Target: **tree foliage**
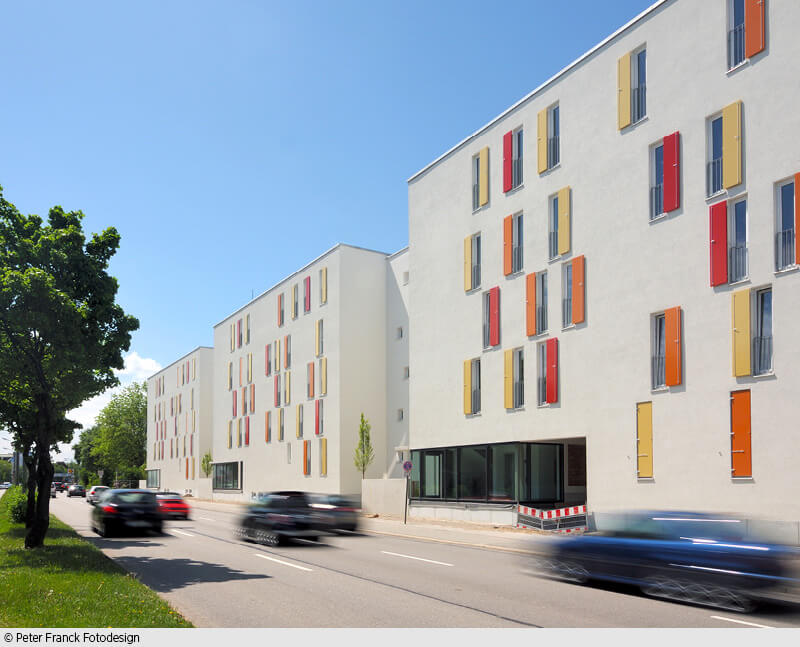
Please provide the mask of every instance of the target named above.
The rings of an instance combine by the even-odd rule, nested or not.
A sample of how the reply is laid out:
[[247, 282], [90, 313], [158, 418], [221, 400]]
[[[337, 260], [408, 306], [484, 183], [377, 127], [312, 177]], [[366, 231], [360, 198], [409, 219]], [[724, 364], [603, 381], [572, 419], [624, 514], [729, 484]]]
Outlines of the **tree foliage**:
[[209, 451], [202, 457], [201, 464], [201, 469], [207, 479], [211, 475], [212, 469], [212, 462], [213, 460], [211, 451]]
[[6, 201], [0, 187], [0, 425], [12, 430], [15, 448], [24, 453], [38, 492], [35, 503], [35, 512], [27, 517], [26, 547], [42, 546], [49, 523], [49, 492], [53, 469], [50, 454], [58, 442], [69, 442], [79, 424], [66, 418], [66, 412], [77, 408], [86, 400], [119, 383], [113, 369], [123, 369], [123, 352], [129, 349], [131, 332], [138, 328], [138, 321], [125, 313], [115, 300], [118, 287], [116, 279], [107, 273], [108, 264], [119, 246], [120, 236], [112, 226], [87, 240], [82, 227], [83, 214], [79, 211], [66, 212], [59, 206], [51, 208], [46, 223], [38, 215], [22, 215], [14, 205]]
[[123, 388], [121, 392], [114, 395], [111, 400], [101, 411], [96, 420], [97, 435], [91, 451], [93, 457], [117, 479], [143, 479], [146, 460], [147, 405], [146, 383], [134, 383]]
[[367, 468], [374, 461], [374, 452], [371, 444], [370, 435], [371, 426], [367, 419], [365, 419], [363, 412], [361, 414], [359, 432], [359, 442], [354, 453], [354, 463], [356, 467], [361, 473], [363, 480]]

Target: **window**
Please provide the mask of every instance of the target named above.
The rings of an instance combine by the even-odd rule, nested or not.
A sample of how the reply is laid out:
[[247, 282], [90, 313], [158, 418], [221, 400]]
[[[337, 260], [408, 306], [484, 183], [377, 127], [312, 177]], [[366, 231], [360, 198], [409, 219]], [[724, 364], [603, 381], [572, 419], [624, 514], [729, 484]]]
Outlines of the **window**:
[[565, 328], [572, 325], [573, 293], [572, 289], [573, 285], [573, 271], [572, 262], [562, 264], [562, 327]]
[[666, 350], [665, 314], [661, 313], [656, 315], [652, 319], [652, 352], [651, 365], [652, 387], [654, 389], [666, 386], [666, 366], [665, 362]]
[[315, 427], [316, 435], [320, 436], [324, 434], [324, 417], [323, 413], [324, 405], [324, 400], [317, 400], [315, 404]]
[[650, 160], [651, 175], [650, 186], [650, 219], [652, 220], [664, 213], [664, 202], [663, 198], [664, 182], [664, 147], [662, 142], [657, 145], [650, 148]]
[[246, 316], [246, 330], [245, 343], [248, 344], [250, 343], [250, 316], [248, 313]]
[[160, 469], [155, 469], [151, 470], [146, 470], [146, 488], [160, 488]]
[[272, 372], [271, 348], [271, 344], [265, 344], [265, 375], [270, 376]]
[[296, 438], [303, 438], [303, 411], [304, 409], [302, 404], [298, 404], [296, 408]]
[[290, 370], [285, 372], [284, 387], [284, 405], [288, 405], [290, 402], [290, 384], [291, 374]]
[[722, 115], [712, 118], [709, 122], [709, 140], [708, 144], [709, 158], [707, 165], [707, 195], [713, 195], [721, 191], [723, 187], [723, 176], [722, 172], [723, 152], [722, 148], [723, 144], [723, 124]]
[[397, 328], [397, 339], [402, 339], [403, 337], [403, 327], [401, 326]]
[[516, 130], [507, 132], [504, 136], [503, 141], [503, 189], [505, 193], [519, 187], [523, 181], [523, 131], [521, 127]]
[[728, 36], [727, 42], [728, 48], [728, 68], [731, 69], [745, 61], [745, 0], [729, 0], [729, 4], [728, 11], [729, 15]]
[[631, 110], [632, 122], [635, 123], [643, 119], [646, 115], [646, 49], [642, 48], [631, 55]]
[[513, 409], [521, 408], [524, 404], [524, 361], [523, 348], [513, 350]]
[[558, 340], [554, 338], [537, 344], [537, 405], [542, 406], [558, 401]]
[[556, 194], [550, 197], [550, 203], [548, 247], [549, 258], [554, 259], [559, 255], [558, 251], [559, 247], [558, 243], [559, 221], [559, 195]]
[[285, 294], [281, 293], [278, 295], [277, 312], [278, 326], [282, 326], [284, 323], [284, 295]]
[[287, 446], [287, 464], [291, 464], [291, 443], [287, 443], [286, 448]]
[[397, 410], [397, 419], [398, 421], [402, 421], [404, 418], [404, 410], [401, 408]]
[[237, 321], [237, 347], [241, 348], [243, 340], [242, 322], [242, 318]]
[[546, 348], [544, 343], [539, 343], [537, 346], [537, 371], [538, 375], [537, 380], [537, 405], [542, 406], [546, 404], [546, 377], [547, 373], [546, 362]]
[[481, 367], [480, 358], [477, 358], [470, 361], [470, 392], [471, 414], [478, 414], [481, 410]]
[[512, 239], [511, 243], [512, 247], [512, 273], [521, 272], [523, 265], [523, 221], [522, 214], [517, 214], [512, 217]]
[[304, 465], [303, 467], [304, 471], [304, 475], [309, 476], [311, 473], [311, 445], [310, 441], [303, 441], [304, 461]]
[[281, 374], [276, 374], [274, 378], [274, 406], [279, 408], [280, 404], [281, 382]]
[[298, 301], [299, 297], [298, 292], [298, 285], [294, 284], [292, 287], [292, 308], [291, 315], [292, 319], [296, 319], [298, 315]]
[[286, 335], [284, 341], [284, 368], [291, 368], [291, 335]]
[[284, 413], [284, 409], [278, 409], [278, 440], [283, 442], [284, 438], [284, 420], [285, 416]]
[[471, 281], [471, 289], [475, 289], [481, 286], [481, 237], [480, 232], [472, 236], [470, 241], [471, 249], [470, 275]]
[[310, 312], [311, 308], [311, 282], [310, 276], [304, 277], [304, 312]]
[[479, 155], [477, 155], [472, 158], [472, 208], [474, 212], [476, 210], [480, 207], [479, 198], [480, 160]]
[[410, 272], [406, 271], [402, 273], [402, 283], [403, 285], [407, 285], [409, 281], [409, 273]]
[[472, 158], [472, 207], [474, 211], [488, 203], [488, 183], [489, 179], [488, 166], [489, 162], [488, 155], [488, 147], [484, 147], [479, 153]]
[[742, 181], [742, 160], [743, 142], [742, 113], [743, 105], [741, 101], [735, 101], [722, 109], [721, 113], [713, 116], [707, 120], [707, 171], [706, 175], [707, 191], [707, 196], [711, 196], [726, 189], [739, 185]]
[[730, 284], [748, 278], [748, 246], [747, 207], [746, 198], [732, 203], [728, 211], [729, 216], [728, 267], [728, 277]]
[[410, 370], [409, 366], [405, 366], [403, 370], [403, 375], [404, 379], [409, 379], [410, 374]]
[[796, 213], [796, 199], [795, 195], [796, 181], [789, 181], [778, 186], [777, 197], [777, 221], [775, 247], [775, 266], [778, 271], [794, 266], [797, 262], [796, 249], [796, 229], [795, 225], [799, 214]]
[[240, 464], [236, 462], [230, 462], [228, 463], [217, 463], [212, 466], [213, 471], [212, 484], [214, 490], [240, 490]]
[[771, 287], [756, 291], [755, 298], [755, 313], [753, 345], [753, 375], [761, 375], [771, 372], [772, 368], [772, 296]]
[[547, 331], [547, 272], [543, 271], [536, 274], [536, 331], [538, 335]]
[[[324, 331], [323, 326], [323, 320], [321, 319], [316, 321], [315, 336], [315, 350], [318, 357], [323, 354], [324, 350], [324, 344], [323, 335]], [[402, 335], [402, 328], [398, 330], [400, 330], [400, 338]]]
[[232, 362], [228, 362], [228, 388], [229, 392], [232, 388], [233, 379], [232, 381], [233, 374], [232, 371]]
[[548, 168], [553, 168], [560, 163], [560, 112], [558, 104], [548, 109], [547, 119], [548, 121], [548, 138], [547, 142], [548, 158]]
[[482, 337], [483, 343], [483, 348], [487, 348], [499, 345], [500, 341], [499, 320], [499, 287], [495, 287], [490, 290], [483, 293], [483, 333]]

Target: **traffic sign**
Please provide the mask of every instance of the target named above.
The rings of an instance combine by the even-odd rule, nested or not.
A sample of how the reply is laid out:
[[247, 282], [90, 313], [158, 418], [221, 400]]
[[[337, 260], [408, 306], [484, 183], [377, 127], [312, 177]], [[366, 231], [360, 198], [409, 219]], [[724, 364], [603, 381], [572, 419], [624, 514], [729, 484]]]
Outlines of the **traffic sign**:
[[403, 464], [404, 473], [409, 474], [412, 468], [412, 464], [411, 461], [405, 461]]

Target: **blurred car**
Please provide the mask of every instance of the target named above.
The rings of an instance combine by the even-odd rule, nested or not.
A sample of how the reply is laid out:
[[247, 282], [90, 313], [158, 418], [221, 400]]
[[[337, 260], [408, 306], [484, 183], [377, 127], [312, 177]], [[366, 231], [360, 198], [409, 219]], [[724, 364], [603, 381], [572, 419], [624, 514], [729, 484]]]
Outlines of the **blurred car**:
[[99, 485], [91, 486], [86, 496], [87, 502], [93, 505], [98, 501], [102, 492], [109, 489], [107, 486]]
[[9, 482], [4, 482], [0, 484], [0, 489], [8, 489], [11, 487], [11, 483]]
[[58, 493], [58, 491], [63, 491], [63, 483], [59, 481], [53, 481], [53, 483], [52, 483]]
[[72, 484], [69, 488], [66, 495], [70, 498], [76, 496], [86, 497], [86, 493], [85, 489], [82, 485], [76, 484]]
[[50, 493], [50, 497], [52, 498], [56, 498], [57, 489], [55, 483], [51, 483]]
[[795, 600], [800, 590], [797, 567], [799, 554], [796, 548], [773, 543], [761, 542], [748, 535], [745, 520], [692, 512], [629, 512], [619, 516], [604, 531], [549, 541], [540, 551], [535, 567], [539, 573], [578, 583], [594, 579], [637, 585], [646, 595], [743, 612], [751, 610], [758, 601], [769, 599]]
[[288, 539], [301, 538], [317, 541], [326, 530], [320, 514], [310, 505], [310, 501], [306, 493], [295, 491], [282, 491], [270, 493], [258, 493], [239, 522], [236, 533], [240, 538], [267, 545], [276, 546]]
[[157, 503], [162, 516], [169, 518], [179, 518], [187, 520], [190, 518], [190, 508], [183, 498], [182, 495], [176, 492], [157, 492], [156, 497]]
[[343, 531], [354, 532], [358, 529], [359, 521], [359, 510], [354, 501], [341, 495], [321, 494], [309, 494], [310, 506], [317, 512], [324, 527], [331, 532]]
[[127, 489], [106, 489], [101, 495], [91, 513], [91, 525], [93, 530], [103, 537], [107, 537], [126, 531], [151, 530], [159, 534], [163, 532], [163, 521], [156, 500], [155, 494], [149, 490]]

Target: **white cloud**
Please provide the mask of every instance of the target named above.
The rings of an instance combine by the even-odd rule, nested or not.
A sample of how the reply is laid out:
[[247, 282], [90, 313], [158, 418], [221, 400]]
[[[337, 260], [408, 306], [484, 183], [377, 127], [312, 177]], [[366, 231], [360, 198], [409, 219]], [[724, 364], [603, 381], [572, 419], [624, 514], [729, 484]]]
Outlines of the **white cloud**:
[[146, 379], [161, 369], [161, 365], [155, 360], [150, 358], [143, 358], [134, 351], [125, 357], [125, 365], [122, 370], [116, 372], [121, 381], [127, 383], [134, 381], [141, 381]]

